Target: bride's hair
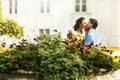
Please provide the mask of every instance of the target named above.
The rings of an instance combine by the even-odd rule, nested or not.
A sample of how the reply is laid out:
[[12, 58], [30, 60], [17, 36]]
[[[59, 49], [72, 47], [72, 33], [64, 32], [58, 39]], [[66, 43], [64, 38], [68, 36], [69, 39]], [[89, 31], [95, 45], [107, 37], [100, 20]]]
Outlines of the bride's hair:
[[75, 25], [73, 27], [75, 31], [79, 28], [80, 24], [82, 24], [82, 21], [86, 19], [84, 17], [80, 17], [80, 18], [76, 20]]

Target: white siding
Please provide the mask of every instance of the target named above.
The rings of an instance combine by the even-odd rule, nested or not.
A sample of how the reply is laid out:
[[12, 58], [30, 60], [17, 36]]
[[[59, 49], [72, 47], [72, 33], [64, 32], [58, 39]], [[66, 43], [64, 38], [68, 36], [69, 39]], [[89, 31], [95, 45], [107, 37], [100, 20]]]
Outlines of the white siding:
[[17, 21], [20, 25], [24, 26], [25, 30], [25, 37], [29, 39], [31, 39], [38, 35], [39, 35], [39, 29], [42, 28], [47, 28], [51, 29], [51, 34], [53, 29], [57, 29], [60, 33], [61, 32], [63, 37], [66, 37], [67, 31], [69, 29], [71, 29], [74, 24], [76, 19], [80, 17], [85, 17], [87, 20], [92, 17], [92, 18], [96, 18], [99, 22], [99, 25], [97, 30], [100, 32], [103, 38], [103, 44], [109, 46], [116, 47], [120, 47], [120, 22], [119, 24], [120, 18], [120, 4], [119, 6], [120, 0], [87, 0], [87, 12], [83, 13], [75, 13], [75, 0], [50, 0], [50, 13], [48, 14], [40, 14], [40, 0], [18, 0], [18, 13], [16, 16], [15, 14], [11, 15], [9, 13], [9, 0], [2, 0], [3, 14], [4, 18], [11, 18]]

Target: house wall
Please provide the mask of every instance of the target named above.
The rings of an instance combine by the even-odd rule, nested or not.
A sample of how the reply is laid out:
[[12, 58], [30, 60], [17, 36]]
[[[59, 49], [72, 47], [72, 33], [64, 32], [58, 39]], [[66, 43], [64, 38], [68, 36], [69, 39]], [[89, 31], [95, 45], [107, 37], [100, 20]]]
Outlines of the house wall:
[[99, 24], [97, 29], [101, 35], [102, 37], [102, 44], [106, 46], [115, 47], [120, 47], [120, 31], [119, 33], [120, 27], [120, 22], [119, 24], [120, 18], [120, 10], [119, 6], [120, 0], [87, 0], [87, 12], [83, 13], [77, 13], [74, 11], [75, 1], [76, 0], [50, 0], [50, 13], [48, 14], [40, 14], [40, 0], [18, 0], [18, 13], [17, 15], [13, 14], [9, 14], [9, 0], [2, 0], [2, 2], [3, 14], [4, 18], [11, 18], [15, 20], [21, 25], [25, 28], [25, 35], [24, 37], [29, 39], [30, 40], [35, 37], [39, 35], [39, 29], [42, 28], [47, 28], [51, 30], [50, 34], [51, 33], [52, 34], [54, 29], [57, 29], [59, 33], [60, 31], [63, 37], [65, 37], [68, 32], [68, 29], [72, 29], [72, 28], [75, 23], [76, 19], [77, 19], [80, 17], [85, 17], [88, 22], [89, 17], [90, 18], [95, 18], [98, 20]]

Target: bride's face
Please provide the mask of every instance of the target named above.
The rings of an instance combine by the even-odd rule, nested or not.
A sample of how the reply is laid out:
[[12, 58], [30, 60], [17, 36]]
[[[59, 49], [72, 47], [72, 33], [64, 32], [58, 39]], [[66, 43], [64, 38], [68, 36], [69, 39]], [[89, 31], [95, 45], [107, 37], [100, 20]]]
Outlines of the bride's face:
[[82, 28], [84, 28], [87, 24], [85, 20], [83, 20], [81, 24]]

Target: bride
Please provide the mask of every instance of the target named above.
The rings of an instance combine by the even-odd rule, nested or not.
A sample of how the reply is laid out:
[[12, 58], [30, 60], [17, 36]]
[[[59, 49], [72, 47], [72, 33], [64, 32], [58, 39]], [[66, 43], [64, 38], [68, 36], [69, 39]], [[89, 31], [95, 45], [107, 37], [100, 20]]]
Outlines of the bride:
[[76, 40], [80, 43], [82, 43], [83, 39], [84, 41], [85, 35], [86, 33], [84, 29], [85, 29], [86, 23], [85, 18], [83, 17], [79, 17], [81, 18], [77, 19], [73, 28], [74, 28], [73, 34], [73, 38], [78, 39]]

